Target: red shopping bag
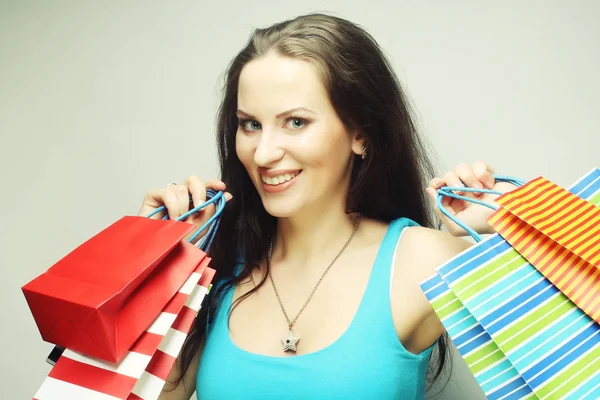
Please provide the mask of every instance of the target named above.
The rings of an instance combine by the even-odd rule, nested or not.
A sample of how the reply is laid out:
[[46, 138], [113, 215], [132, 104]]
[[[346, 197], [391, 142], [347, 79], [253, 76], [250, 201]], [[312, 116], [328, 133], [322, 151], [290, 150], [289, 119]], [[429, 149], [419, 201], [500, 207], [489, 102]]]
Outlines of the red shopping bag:
[[66, 349], [34, 396], [34, 400], [81, 400], [85, 399], [110, 400], [156, 400], [160, 395], [167, 378], [177, 359], [198, 312], [207, 294], [215, 272], [209, 266], [210, 258], [206, 257], [174, 297], [170, 301], [150, 327], [145, 331], [130, 349], [128, 353], [120, 363], [111, 363], [85, 356], [73, 351]]
[[44, 340], [83, 354], [111, 362], [119, 362], [133, 344], [158, 316], [162, 310], [206, 256], [203, 251], [182, 239], [196, 227], [192, 224], [167, 220], [158, 220], [141, 217], [128, 216], [122, 218], [78, 247], [41, 275], [25, 285], [22, 289], [41, 335]]

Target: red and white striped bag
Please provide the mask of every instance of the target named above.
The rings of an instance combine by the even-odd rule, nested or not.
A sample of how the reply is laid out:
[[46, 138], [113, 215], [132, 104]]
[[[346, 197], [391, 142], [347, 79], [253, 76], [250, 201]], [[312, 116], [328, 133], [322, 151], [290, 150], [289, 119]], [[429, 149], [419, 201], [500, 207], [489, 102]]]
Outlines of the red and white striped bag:
[[116, 364], [93, 358], [66, 349], [53, 368], [35, 395], [34, 400], [156, 400], [159, 396], [170, 372], [180, 352], [208, 290], [215, 273], [213, 269], [209, 268], [210, 258], [206, 257], [167, 305], [151, 327], [147, 329], [132, 347], [122, 361]]

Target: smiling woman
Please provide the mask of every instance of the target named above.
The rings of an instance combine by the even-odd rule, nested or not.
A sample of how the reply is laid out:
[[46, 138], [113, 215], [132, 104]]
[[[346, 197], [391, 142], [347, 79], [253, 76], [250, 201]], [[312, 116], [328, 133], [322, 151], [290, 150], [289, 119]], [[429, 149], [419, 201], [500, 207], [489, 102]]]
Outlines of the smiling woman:
[[[343, 207], [347, 193], [352, 169], [353, 153], [360, 154], [364, 141], [356, 132], [348, 132], [330, 101], [319, 72], [311, 62], [280, 55], [276, 52], [269, 52], [264, 56], [247, 63], [240, 75], [238, 89], [238, 116], [240, 123], [236, 136], [236, 153], [257, 189], [266, 210], [273, 217], [286, 218], [294, 215], [304, 218], [319, 214], [326, 207]], [[330, 202], [324, 197], [339, 199], [337, 203]]]
[[[374, 39], [360, 27], [343, 19], [315, 13], [257, 30], [229, 67], [218, 122], [219, 151], [222, 181], [202, 181], [194, 175], [183, 184], [148, 192], [139, 215], [145, 215], [164, 203], [173, 219], [189, 209], [189, 193], [196, 204], [204, 199], [206, 189], [227, 190], [228, 205], [210, 253], [217, 270], [216, 284], [198, 317], [171, 378], [173, 385], [164, 389], [161, 399], [188, 399], [196, 389], [200, 399], [351, 399], [423, 399], [427, 377], [438, 378], [446, 359], [446, 337], [443, 326], [418, 285], [441, 264], [467, 247], [468, 242], [435, 230], [427, 195], [435, 197], [436, 189], [446, 184], [493, 188], [496, 184], [486, 164], [463, 165], [426, 185], [434, 173], [416, 130], [400, 84]], [[445, 206], [485, 231], [486, 208], [454, 202]], [[200, 225], [212, 214], [207, 212], [188, 221]], [[430, 354], [437, 346], [438, 362], [429, 368]], [[462, 234], [443, 219], [456, 235]]]

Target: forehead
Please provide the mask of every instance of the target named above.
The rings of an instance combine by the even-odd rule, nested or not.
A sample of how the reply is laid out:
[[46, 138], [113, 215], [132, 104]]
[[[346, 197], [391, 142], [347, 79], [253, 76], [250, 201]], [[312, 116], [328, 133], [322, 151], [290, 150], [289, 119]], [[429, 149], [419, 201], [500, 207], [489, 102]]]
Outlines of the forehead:
[[245, 111], [253, 113], [278, 113], [285, 110], [297, 107], [316, 108], [329, 107], [329, 98], [318, 71], [310, 62], [270, 53], [265, 56], [250, 62], [242, 69], [239, 82], [238, 93], [238, 106]]

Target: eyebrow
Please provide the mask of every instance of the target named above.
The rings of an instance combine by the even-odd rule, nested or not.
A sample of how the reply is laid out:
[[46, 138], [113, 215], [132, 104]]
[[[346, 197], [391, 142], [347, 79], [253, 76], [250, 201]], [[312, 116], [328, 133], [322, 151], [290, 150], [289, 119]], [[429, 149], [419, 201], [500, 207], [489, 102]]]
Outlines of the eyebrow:
[[[302, 107], [298, 107], [286, 111], [281, 113], [276, 116], [277, 119], [279, 119], [294, 113], [298, 111], [304, 111], [310, 113], [315, 114], [314, 112], [306, 108]], [[255, 117], [248, 113], [240, 109], [238, 109], [237, 113], [238, 117], [242, 116], [247, 118], [256, 119]]]

